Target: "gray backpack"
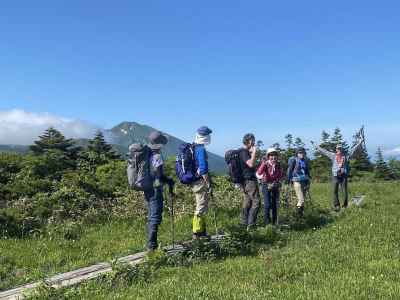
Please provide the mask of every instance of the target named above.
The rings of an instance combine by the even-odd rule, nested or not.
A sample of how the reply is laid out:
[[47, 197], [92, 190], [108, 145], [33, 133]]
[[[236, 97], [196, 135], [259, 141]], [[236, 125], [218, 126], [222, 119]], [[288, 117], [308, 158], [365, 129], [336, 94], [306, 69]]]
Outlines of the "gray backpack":
[[151, 164], [150, 159], [151, 155], [151, 151], [149, 147], [145, 145], [139, 144], [132, 144], [129, 148], [129, 153], [130, 157], [128, 160], [127, 173], [129, 185], [135, 190], [142, 191], [148, 190], [153, 188], [153, 180], [151, 174]]

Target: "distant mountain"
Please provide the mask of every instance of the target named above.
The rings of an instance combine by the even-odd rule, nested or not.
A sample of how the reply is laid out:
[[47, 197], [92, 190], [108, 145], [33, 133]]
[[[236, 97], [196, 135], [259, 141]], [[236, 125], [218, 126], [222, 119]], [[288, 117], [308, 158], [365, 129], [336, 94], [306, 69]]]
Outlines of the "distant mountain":
[[29, 146], [21, 145], [0, 145], [0, 152], [10, 152], [24, 154], [28, 152], [29, 150]]
[[[109, 130], [104, 130], [104, 134], [108, 142], [112, 144], [115, 150], [121, 154], [123, 158], [128, 151], [128, 146], [134, 143], [148, 143], [147, 138], [152, 131], [157, 130], [147, 125], [142, 125], [135, 122], [123, 122]], [[209, 152], [209, 162], [210, 170], [215, 173], [220, 174], [226, 173], [226, 165], [224, 159], [220, 156]], [[168, 144], [163, 148], [163, 153], [166, 157], [175, 156], [177, 152], [179, 145], [185, 142], [167, 133], [163, 132], [169, 138]], [[23, 154], [29, 152], [29, 146], [17, 145], [0, 145], [0, 152], [15, 152]], [[88, 145], [88, 139], [77, 139], [75, 143], [79, 146], [84, 147]]]
[[[135, 122], [122, 122], [122, 123], [109, 130], [105, 130], [105, 135], [110, 142], [122, 153], [126, 153], [130, 144], [139, 142], [142, 143], [147, 143], [147, 138], [152, 131], [158, 130], [146, 125], [142, 125]], [[209, 152], [209, 163], [211, 171], [219, 174], [226, 173], [226, 165], [224, 159], [220, 156]], [[164, 154], [166, 157], [175, 156], [177, 152], [179, 145], [183, 143], [184, 141], [173, 136], [167, 133], [163, 132], [169, 139], [168, 143], [164, 149]]]

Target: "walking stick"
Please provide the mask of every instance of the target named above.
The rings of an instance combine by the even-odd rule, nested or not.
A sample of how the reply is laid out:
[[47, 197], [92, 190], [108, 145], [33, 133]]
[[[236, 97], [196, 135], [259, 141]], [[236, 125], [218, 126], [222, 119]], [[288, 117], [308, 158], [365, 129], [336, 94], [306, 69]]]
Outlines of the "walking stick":
[[290, 183], [289, 183], [286, 188], [285, 197], [285, 206], [287, 210], [289, 207], [289, 201], [290, 203], [289, 199], [291, 191], [290, 190]]
[[310, 191], [310, 184], [308, 184], [307, 187], [307, 196], [310, 203], [311, 205], [312, 203], [312, 199]]
[[211, 192], [210, 195], [211, 200], [213, 203], [213, 216], [215, 228], [215, 234], [218, 235], [218, 229], [217, 218], [216, 211], [217, 207], [215, 201], [215, 200], [213, 192]]
[[174, 215], [174, 198], [175, 196], [173, 190], [170, 189], [169, 193], [170, 203], [170, 211], [171, 225], [172, 245], [172, 249], [176, 248], [175, 247], [175, 232]]

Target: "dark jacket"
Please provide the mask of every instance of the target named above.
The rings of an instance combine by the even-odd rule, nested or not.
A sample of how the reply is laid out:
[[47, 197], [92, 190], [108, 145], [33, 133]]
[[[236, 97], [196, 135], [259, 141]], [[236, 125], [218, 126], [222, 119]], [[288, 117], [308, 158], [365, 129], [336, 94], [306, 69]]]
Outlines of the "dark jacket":
[[311, 178], [310, 175], [310, 171], [309, 162], [307, 159], [301, 160], [305, 163], [301, 165], [300, 159], [296, 157], [291, 157], [288, 162], [287, 179], [288, 182], [292, 182], [290, 181], [297, 182], [307, 181]]

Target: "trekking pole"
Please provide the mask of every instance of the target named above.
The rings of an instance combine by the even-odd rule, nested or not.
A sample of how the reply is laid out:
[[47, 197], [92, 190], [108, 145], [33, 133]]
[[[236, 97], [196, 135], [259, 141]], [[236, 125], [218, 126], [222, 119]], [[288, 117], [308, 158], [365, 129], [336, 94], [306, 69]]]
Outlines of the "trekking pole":
[[216, 211], [217, 207], [215, 202], [215, 198], [213, 192], [209, 193], [212, 204], [213, 210], [212, 208], [213, 212], [213, 218], [215, 229], [215, 234], [218, 235], [218, 232], [217, 217]]
[[293, 201], [292, 189], [292, 185], [293, 184], [289, 183], [288, 194], [289, 192], [288, 202], [289, 200], [288, 204], [288, 208], [289, 208]]
[[289, 195], [290, 189], [290, 185], [289, 183], [286, 187], [286, 189], [284, 197], [285, 205], [286, 209], [290, 208], [289, 207]]
[[310, 184], [307, 186], [307, 196], [310, 203], [311, 205], [312, 203], [312, 199], [310, 189], [311, 189]]
[[175, 247], [175, 232], [174, 215], [174, 195], [175, 197], [173, 190], [171, 190], [169, 191], [170, 205], [170, 213], [171, 225], [172, 245], [172, 249], [176, 248]]
[[275, 198], [276, 205], [275, 203], [276, 207], [276, 217], [277, 215], [276, 225], [279, 226], [279, 215], [280, 201], [279, 202], [280, 197], [279, 196], [276, 200]]

